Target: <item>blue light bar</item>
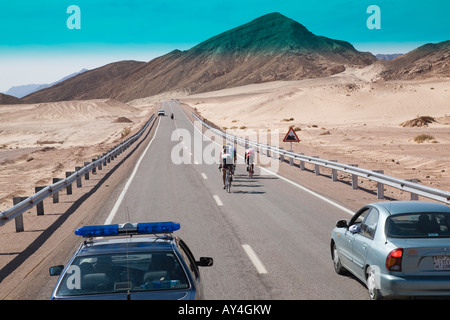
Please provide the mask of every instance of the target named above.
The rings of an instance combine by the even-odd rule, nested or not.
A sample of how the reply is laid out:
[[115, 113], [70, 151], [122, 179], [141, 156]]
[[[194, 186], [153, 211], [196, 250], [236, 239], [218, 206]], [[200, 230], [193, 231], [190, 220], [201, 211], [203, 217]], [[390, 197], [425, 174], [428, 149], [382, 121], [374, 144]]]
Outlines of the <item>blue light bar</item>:
[[179, 223], [171, 222], [160, 222], [158, 223], [138, 223], [137, 228], [138, 235], [139, 234], [146, 234], [165, 233], [171, 233], [175, 231], [180, 229], [180, 225]]
[[75, 232], [76, 235], [84, 237], [102, 237], [111, 236], [126, 235], [147, 234], [170, 233], [180, 229], [180, 224], [173, 222], [155, 222], [153, 223], [141, 223], [135, 224], [127, 223], [120, 225], [116, 224], [112, 225], [106, 225], [86, 226], [76, 229]]
[[75, 234], [79, 236], [86, 237], [97, 237], [110, 236], [114, 236], [119, 235], [119, 227], [116, 223], [115, 225], [108, 225], [90, 226], [86, 226], [79, 228], [75, 230]]

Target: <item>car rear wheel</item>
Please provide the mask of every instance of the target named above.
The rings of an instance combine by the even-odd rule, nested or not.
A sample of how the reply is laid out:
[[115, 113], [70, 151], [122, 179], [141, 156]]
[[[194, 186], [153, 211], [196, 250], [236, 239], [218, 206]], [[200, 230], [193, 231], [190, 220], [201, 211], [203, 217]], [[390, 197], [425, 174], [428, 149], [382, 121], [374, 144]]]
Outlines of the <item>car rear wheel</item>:
[[346, 270], [342, 265], [337, 249], [335, 244], [333, 244], [333, 254], [332, 259], [333, 257], [333, 262], [334, 268], [336, 273], [341, 275], [345, 273], [346, 271]]
[[371, 300], [379, 300], [383, 299], [383, 297], [379, 289], [379, 287], [377, 281], [377, 277], [378, 277], [375, 272], [371, 267], [368, 267], [366, 273], [366, 282], [369, 293], [369, 296]]

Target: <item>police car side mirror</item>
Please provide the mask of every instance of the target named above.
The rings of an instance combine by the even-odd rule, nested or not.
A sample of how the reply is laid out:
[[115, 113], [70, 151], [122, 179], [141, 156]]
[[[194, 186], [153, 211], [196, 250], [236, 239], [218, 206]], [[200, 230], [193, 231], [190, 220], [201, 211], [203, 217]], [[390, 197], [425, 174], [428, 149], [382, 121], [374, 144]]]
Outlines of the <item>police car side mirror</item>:
[[63, 265], [59, 265], [57, 266], [53, 266], [49, 268], [49, 272], [50, 276], [57, 276], [61, 274], [64, 268], [64, 266]]
[[209, 267], [213, 265], [213, 258], [209, 257], [200, 257], [200, 260], [195, 262], [197, 266], [205, 267]]

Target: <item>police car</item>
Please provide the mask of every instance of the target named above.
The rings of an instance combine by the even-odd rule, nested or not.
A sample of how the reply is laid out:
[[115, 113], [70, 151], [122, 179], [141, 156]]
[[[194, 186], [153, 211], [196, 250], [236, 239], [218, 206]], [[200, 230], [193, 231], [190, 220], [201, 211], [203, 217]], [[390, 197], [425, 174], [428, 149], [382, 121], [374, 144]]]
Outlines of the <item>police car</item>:
[[61, 265], [50, 267], [49, 271], [51, 276], [60, 276], [50, 299], [105, 299], [118, 300], [122, 299], [139, 300], [151, 299], [176, 300], [190, 300], [203, 298], [203, 290], [198, 267], [213, 266], [213, 259], [209, 257], [202, 257], [197, 262], [188, 246], [179, 238], [171, 234], [180, 228], [180, 224], [173, 222], [154, 222], [152, 223], [122, 224], [91, 226], [85, 226], [76, 230], [75, 234], [86, 239], [80, 246], [66, 267]]

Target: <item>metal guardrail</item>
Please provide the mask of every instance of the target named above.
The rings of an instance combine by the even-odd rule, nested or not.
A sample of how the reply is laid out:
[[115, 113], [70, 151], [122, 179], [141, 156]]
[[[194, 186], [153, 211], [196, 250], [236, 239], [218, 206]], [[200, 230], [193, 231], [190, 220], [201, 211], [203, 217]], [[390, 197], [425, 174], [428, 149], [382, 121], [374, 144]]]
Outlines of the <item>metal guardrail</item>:
[[337, 180], [336, 171], [341, 171], [352, 175], [352, 185], [354, 189], [358, 188], [357, 177], [365, 178], [372, 181], [377, 182], [377, 191], [378, 199], [384, 199], [384, 184], [406, 192], [411, 193], [411, 199], [416, 200], [421, 196], [441, 202], [446, 204], [450, 204], [450, 192], [422, 185], [412, 180], [407, 180], [391, 177], [382, 173], [382, 170], [376, 170], [376, 171], [359, 168], [355, 165], [342, 164], [335, 161], [321, 159], [317, 157], [307, 156], [278, 148], [266, 144], [262, 144], [226, 133], [211, 126], [206, 123], [192, 112], [193, 116], [202, 123], [205, 127], [226, 139], [242, 145], [247, 145], [256, 148], [259, 153], [264, 149], [269, 157], [271, 153], [278, 154], [281, 161], [286, 157], [290, 158], [291, 166], [295, 160], [300, 160], [300, 168], [304, 169], [304, 163], [314, 164], [316, 175], [319, 175], [319, 167], [324, 167], [332, 169], [332, 177], [333, 181]]
[[[38, 205], [45, 199], [63, 189], [68, 187], [85, 175], [113, 159], [121, 153], [142, 136], [156, 115], [154, 113], [141, 130], [134, 135], [113, 148], [107, 153], [95, 161], [91, 162], [69, 176], [51, 185], [45, 187], [30, 197], [24, 199], [10, 208], [0, 213], [0, 226], [2, 226], [8, 222], [16, 218], [21, 218], [22, 214], [34, 206]], [[17, 220], [16, 222], [16, 230], [17, 228]]]

